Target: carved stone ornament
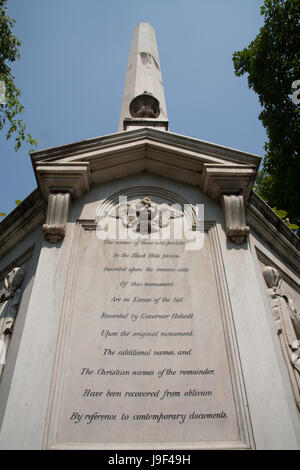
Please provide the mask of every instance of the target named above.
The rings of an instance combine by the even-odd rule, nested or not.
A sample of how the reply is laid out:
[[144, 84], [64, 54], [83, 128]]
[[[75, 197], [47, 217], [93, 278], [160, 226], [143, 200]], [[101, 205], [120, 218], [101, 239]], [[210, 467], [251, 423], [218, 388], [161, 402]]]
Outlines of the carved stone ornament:
[[21, 299], [22, 291], [21, 286], [24, 279], [25, 272], [23, 268], [19, 267], [15, 267], [5, 278], [4, 284], [5, 290], [0, 299], [0, 377], [1, 377], [6, 360], [6, 354], [10, 341], [13, 330], [14, 323], [17, 315], [19, 304]]
[[109, 213], [109, 216], [121, 219], [123, 226], [124, 226], [136, 232], [143, 234], [147, 234], [160, 231], [158, 230], [169, 225], [171, 219], [183, 217], [183, 211], [180, 209], [170, 205], [171, 204], [163, 203], [159, 204], [154, 202], [148, 197], [144, 197], [143, 199], [139, 199], [131, 202], [118, 205], [114, 210]]
[[244, 243], [247, 239], [249, 232], [249, 228], [246, 224], [245, 214], [244, 207], [244, 200], [243, 195], [223, 195], [222, 199], [224, 211], [225, 219], [226, 233], [230, 240], [238, 244]]
[[286, 362], [296, 402], [298, 408], [300, 411], [300, 317], [295, 308], [293, 300], [286, 295], [282, 293], [280, 287], [282, 279], [278, 271], [272, 267], [268, 266], [263, 269], [263, 275], [269, 290], [267, 290], [275, 324], [280, 341], [283, 354]]
[[146, 92], [143, 94], [135, 97], [131, 102], [129, 107], [131, 116], [135, 118], [157, 118], [160, 113], [160, 108], [159, 101], [152, 95]]
[[43, 231], [47, 240], [51, 243], [56, 243], [65, 237], [70, 201], [70, 193], [56, 193], [54, 194], [50, 194], [48, 200], [48, 205], [46, 222], [43, 226]]

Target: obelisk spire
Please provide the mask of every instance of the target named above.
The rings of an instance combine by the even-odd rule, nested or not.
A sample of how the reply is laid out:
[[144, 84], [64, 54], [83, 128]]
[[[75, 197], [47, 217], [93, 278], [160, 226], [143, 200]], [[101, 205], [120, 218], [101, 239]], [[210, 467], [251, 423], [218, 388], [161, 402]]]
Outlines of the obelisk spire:
[[162, 79], [157, 48], [155, 32], [150, 23], [139, 23], [133, 31], [125, 84], [123, 98], [119, 128], [119, 131], [129, 130], [142, 127], [154, 127], [163, 130], [168, 130], [168, 121]]

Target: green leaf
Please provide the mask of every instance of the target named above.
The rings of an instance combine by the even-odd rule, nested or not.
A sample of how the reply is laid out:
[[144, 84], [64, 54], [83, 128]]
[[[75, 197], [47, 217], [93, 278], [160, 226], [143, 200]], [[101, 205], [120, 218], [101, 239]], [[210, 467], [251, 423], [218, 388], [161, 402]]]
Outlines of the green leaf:
[[[12, 29], [16, 21], [5, 14], [7, 10], [7, 0], [0, 0], [0, 80], [4, 82], [5, 86], [5, 104], [0, 104], [0, 131], [6, 125], [8, 125], [8, 130], [6, 133], [6, 139], [9, 140], [14, 134], [15, 138], [15, 151], [21, 147], [23, 141], [27, 140], [25, 133], [25, 125], [18, 116], [24, 112], [24, 108], [19, 99], [21, 94], [20, 90], [16, 87], [14, 82], [15, 78], [11, 73], [10, 63], [20, 59], [20, 54], [19, 50], [21, 43], [19, 39], [12, 33]], [[31, 145], [36, 146], [36, 141], [29, 142]]]
[[278, 216], [279, 217], [282, 219], [287, 217], [288, 213], [287, 211], [283, 210], [278, 210], [275, 208], [273, 208], [273, 210]]

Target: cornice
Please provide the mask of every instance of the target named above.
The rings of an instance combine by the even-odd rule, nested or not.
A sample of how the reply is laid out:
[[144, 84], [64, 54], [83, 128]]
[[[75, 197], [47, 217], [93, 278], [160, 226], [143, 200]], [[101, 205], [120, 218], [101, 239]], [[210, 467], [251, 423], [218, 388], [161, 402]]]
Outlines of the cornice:
[[36, 189], [0, 223], [0, 256], [2, 256], [15, 246], [35, 228], [43, 223], [45, 215], [46, 203], [41, 194], [40, 189]]
[[46, 163], [41, 162], [36, 165], [35, 170], [37, 181], [42, 195], [46, 200], [51, 193], [60, 192], [68, 192], [75, 198], [79, 198], [84, 193], [88, 191], [90, 187], [89, 162], [78, 162], [74, 163], [70, 162], [57, 163], [45, 162]]
[[300, 238], [282, 221], [265, 201], [252, 190], [246, 209], [246, 216], [247, 222], [252, 230], [256, 233], [281, 256], [281, 258], [296, 270], [296, 272], [300, 273]]
[[[251, 191], [260, 161], [260, 157], [180, 135], [151, 128], [145, 128], [137, 130], [127, 131], [39, 151], [31, 154], [32, 161], [39, 187], [0, 224], [0, 251], [12, 246], [37, 224], [44, 222], [45, 207], [51, 194], [69, 194], [72, 199], [79, 198], [92, 187], [103, 182], [145, 171], [155, 174], [163, 174], [170, 178], [200, 187], [208, 196], [223, 204], [228, 237], [234, 240], [240, 238], [235, 234], [241, 234], [240, 240], [245, 240], [244, 234], [248, 233], [244, 215], [245, 208], [247, 223], [278, 250], [292, 265], [294, 257], [299, 257], [299, 239], [277, 216], [257, 194]], [[64, 232], [63, 228], [67, 220], [66, 213], [63, 218], [54, 204], [47, 219], [59, 221], [55, 226], [60, 226], [59, 235]], [[54, 229], [51, 222], [47, 228], [50, 234]], [[10, 241], [9, 233], [15, 234]]]
[[222, 196], [226, 194], [243, 195], [245, 202], [248, 199], [256, 176], [257, 169], [249, 165], [242, 165], [232, 164], [227, 166], [223, 165], [203, 164], [203, 171], [200, 185], [204, 192], [213, 199], [217, 200], [221, 200]]
[[258, 168], [261, 160], [260, 156], [230, 148], [178, 134], [145, 127], [146, 128], [121, 132], [76, 142], [31, 153], [31, 158], [33, 164], [41, 160], [46, 161], [58, 160], [94, 151], [108, 149], [108, 148], [140, 141], [146, 138], [150, 141], [177, 147], [179, 149], [187, 150], [211, 157], [229, 162], [252, 165]]
[[43, 226], [47, 239], [55, 243], [64, 237], [67, 218], [64, 207], [69, 207], [60, 201], [78, 198], [93, 186], [122, 177], [136, 174], [146, 171], [153, 174], [166, 174], [168, 178], [199, 187], [210, 197], [223, 203], [227, 236], [236, 243], [245, 243], [250, 229], [245, 224], [244, 202], [248, 199], [255, 177], [259, 163], [255, 157], [248, 157], [252, 163], [247, 163], [241, 157], [242, 153], [184, 137], [149, 128], [145, 128], [123, 133], [56, 149], [52, 149], [32, 154], [32, 161], [39, 187], [44, 199], [49, 199], [47, 217], [48, 222]]

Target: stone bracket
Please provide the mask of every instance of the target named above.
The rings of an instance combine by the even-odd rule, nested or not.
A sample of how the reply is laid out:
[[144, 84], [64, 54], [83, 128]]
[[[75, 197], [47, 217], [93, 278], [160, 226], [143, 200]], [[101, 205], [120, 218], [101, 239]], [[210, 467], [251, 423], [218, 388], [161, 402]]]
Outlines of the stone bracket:
[[244, 199], [243, 195], [222, 195], [222, 203], [224, 211], [225, 221], [225, 225], [227, 237], [236, 244], [240, 244], [244, 243], [247, 239], [250, 230], [246, 223], [245, 213], [244, 206]]
[[67, 222], [70, 203], [70, 193], [51, 193], [48, 198], [48, 204], [46, 222], [43, 226], [43, 231], [47, 240], [51, 243], [56, 243], [64, 238], [66, 231]]
[[43, 226], [43, 231], [47, 240], [51, 243], [56, 243], [64, 238], [66, 232], [66, 228], [71, 197], [75, 199], [80, 197], [89, 190], [90, 186], [89, 167], [89, 162], [51, 162], [43, 162], [38, 164], [35, 168], [36, 175], [39, 186], [44, 199], [48, 200], [48, 204], [46, 222]]
[[204, 167], [201, 180], [200, 185], [205, 193], [212, 198], [222, 203], [224, 212], [226, 233], [228, 238], [235, 243], [240, 244], [244, 243], [247, 239], [250, 230], [246, 223], [244, 204], [249, 197], [256, 174], [256, 168], [251, 165], [244, 165], [234, 164], [226, 165], [204, 164]]

